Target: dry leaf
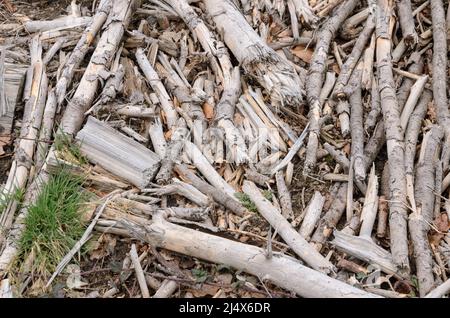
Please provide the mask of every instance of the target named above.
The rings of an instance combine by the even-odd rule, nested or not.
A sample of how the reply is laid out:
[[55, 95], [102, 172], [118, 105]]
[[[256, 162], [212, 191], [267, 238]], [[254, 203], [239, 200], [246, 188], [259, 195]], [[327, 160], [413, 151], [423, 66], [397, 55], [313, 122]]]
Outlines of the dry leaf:
[[113, 253], [117, 242], [115, 237], [110, 234], [104, 234], [99, 237], [97, 241], [94, 241], [94, 248], [90, 253], [90, 258], [91, 260], [95, 260], [103, 258]]

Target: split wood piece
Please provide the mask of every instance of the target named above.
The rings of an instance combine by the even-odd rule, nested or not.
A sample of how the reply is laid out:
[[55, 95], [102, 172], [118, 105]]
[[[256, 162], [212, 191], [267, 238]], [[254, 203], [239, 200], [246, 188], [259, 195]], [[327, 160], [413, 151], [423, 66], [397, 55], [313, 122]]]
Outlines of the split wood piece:
[[77, 134], [76, 138], [80, 143], [80, 151], [91, 161], [101, 166], [106, 170], [126, 180], [132, 184], [140, 188], [145, 188], [151, 182], [159, 167], [160, 160], [157, 154], [156, 154], [141, 144], [115, 130], [108, 125], [90, 116], [87, 122], [81, 131]]
[[[32, 39], [30, 46], [32, 61], [33, 74], [30, 98], [26, 101], [25, 105], [19, 142], [15, 148], [15, 154], [6, 183], [2, 191], [4, 195], [11, 195], [24, 189], [27, 183], [31, 169], [33, 165], [33, 157], [35, 153], [36, 141], [39, 135], [39, 130], [41, 127], [47, 94], [48, 84], [48, 80], [42, 60], [42, 47], [38, 35]], [[0, 225], [2, 232], [8, 230], [12, 224], [16, 210], [18, 205], [15, 199], [4, 210], [0, 217]], [[3, 241], [3, 235], [0, 235], [0, 242]]]
[[58, 105], [61, 105], [65, 98], [67, 90], [70, 86], [76, 69], [79, 67], [90, 47], [107, 18], [112, 6], [112, 0], [102, 0], [98, 7], [90, 25], [86, 28], [73, 51], [66, 62], [63, 70], [56, 86], [56, 94]]
[[136, 8], [136, 0], [119, 0], [114, 2], [112, 9], [107, 22], [107, 27], [101, 37], [79, 84], [72, 98], [68, 104], [60, 124], [60, 128], [64, 133], [71, 134], [75, 134], [81, 127], [84, 120], [84, 114], [90, 107], [93, 101], [102, 77], [106, 76], [108, 67], [122, 39], [123, 34], [129, 23], [132, 15]]
[[406, 45], [410, 47], [414, 47], [418, 42], [419, 38], [415, 29], [414, 17], [413, 14], [410, 0], [400, 0], [395, 2], [398, 9], [398, 13], [400, 20], [400, 24], [402, 31], [403, 38]]
[[435, 181], [435, 169], [438, 161], [439, 147], [443, 133], [441, 129], [437, 126], [433, 126], [424, 136], [418, 161], [416, 167], [415, 190], [415, 200], [417, 208], [409, 217], [409, 226], [414, 249], [414, 254], [419, 284], [419, 292], [422, 297], [426, 295], [435, 285], [433, 273], [433, 258], [427, 235], [434, 218], [434, 209], [435, 195], [431, 189], [434, 189]]
[[448, 62], [447, 53], [447, 41], [445, 12], [442, 0], [438, 0], [434, 1], [430, 1], [431, 13], [433, 25], [433, 72], [432, 81], [434, 102], [436, 110], [438, 123], [444, 129], [445, 141], [442, 153], [443, 171], [446, 172], [449, 164], [450, 154], [450, 129], [447, 90], [447, 66]]
[[172, 174], [174, 164], [178, 159], [183, 149], [185, 140], [188, 136], [189, 132], [187, 129], [185, 120], [182, 118], [178, 118], [176, 125], [172, 128], [174, 129], [171, 136], [171, 139], [165, 153], [165, 155], [162, 159], [161, 163], [161, 167], [156, 176], [156, 180], [158, 184], [167, 184]]
[[261, 248], [241, 243], [169, 223], [160, 219], [155, 222], [140, 225], [131, 223], [124, 220], [121, 222], [131, 231], [133, 236], [159, 247], [219, 264], [224, 264], [243, 271], [269, 281], [278, 286], [294, 292], [303, 297], [380, 297], [366, 292], [320, 273], [300, 264], [300, 262], [290, 257], [275, 253], [270, 260], [266, 258], [265, 251]]
[[279, 234], [283, 239], [301, 259], [305, 261], [308, 265], [317, 270], [324, 273], [329, 273], [334, 270], [334, 266], [327, 260], [302, 237], [267, 199], [262, 195], [260, 191], [254, 183], [250, 181], [244, 181], [242, 189], [248, 195], [250, 199], [256, 206], [260, 213]]
[[310, 201], [307, 208], [306, 207], [305, 215], [299, 230], [300, 235], [308, 241], [316, 225], [320, 218], [325, 200], [325, 197], [321, 195], [320, 191], [315, 191], [313, 196]]
[[281, 57], [272, 49], [258, 35], [248, 23], [245, 18], [233, 3], [229, 0], [204, 0], [205, 7], [208, 14], [213, 20], [218, 28], [223, 33], [225, 43], [244, 69], [245, 73], [255, 78], [267, 91], [270, 95], [273, 104], [278, 105], [283, 105], [298, 106], [302, 102], [304, 93], [301, 88], [303, 86], [299, 77], [289, 62]]
[[401, 113], [400, 123], [403, 131], [405, 131], [406, 127], [418, 101], [423, 91], [428, 80], [428, 75], [422, 75], [414, 84], [411, 88], [410, 93]]
[[189, 1], [185, 0], [167, 0], [169, 4], [183, 20], [199, 41], [203, 49], [210, 55], [209, 60], [210, 60], [211, 68], [220, 81], [224, 84], [224, 88], [226, 90], [227, 82], [231, 80], [231, 73], [233, 66], [226, 48], [222, 42], [217, 40], [215, 35], [211, 32], [203, 21], [189, 4]]
[[347, 99], [350, 97], [345, 93], [345, 88], [349, 81], [353, 71], [357, 64], [369, 39], [370, 39], [375, 28], [375, 16], [371, 14], [367, 18], [366, 24], [363, 30], [360, 34], [353, 48], [351, 54], [347, 58], [345, 62], [342, 67], [337, 80], [335, 86], [333, 94], [334, 98], [341, 99]]
[[53, 30], [62, 30], [74, 28], [79, 27], [83, 27], [89, 24], [94, 18], [86, 16], [84, 17], [80, 17], [66, 16], [64, 17], [58, 18], [54, 20], [44, 21], [46, 20], [38, 21], [40, 20], [34, 21], [28, 21], [24, 23], [25, 30], [30, 33], [43, 32]]
[[378, 181], [377, 177], [375, 173], [375, 165], [373, 165], [370, 172], [367, 190], [365, 197], [363, 208], [361, 214], [361, 226], [359, 236], [362, 237], [371, 238], [372, 230], [374, 225], [378, 210]]
[[229, 78], [225, 78], [224, 90], [220, 99], [217, 105], [214, 119], [217, 125], [222, 131], [222, 133], [225, 137], [227, 148], [227, 159], [229, 162], [233, 162], [239, 165], [250, 160], [244, 138], [234, 124], [233, 120], [235, 111], [235, 107], [240, 93], [240, 75], [239, 68], [235, 67], [231, 72]]
[[[15, 109], [21, 98], [24, 87], [25, 79], [25, 75], [29, 67], [27, 65], [15, 63], [14, 64], [5, 62], [9, 51], [3, 48], [0, 51], [0, 125], [1, 133], [6, 135], [11, 133], [13, 126], [13, 122]], [[0, 154], [1, 152], [1, 144], [0, 142]]]
[[197, 176], [189, 169], [184, 165], [176, 164], [174, 169], [182, 179], [189, 183], [204, 194], [214, 199], [218, 203], [222, 205], [238, 216], [243, 216], [248, 213], [247, 209], [243, 207], [241, 203], [235, 200], [234, 196], [229, 196], [226, 192], [220, 191], [206, 182], [201, 179]]
[[337, 30], [347, 16], [351, 13], [358, 3], [356, 0], [349, 0], [344, 3], [336, 10], [334, 15], [328, 19], [320, 31], [317, 37], [317, 42], [308, 72], [309, 77], [306, 85], [307, 101], [310, 107], [309, 116], [310, 129], [306, 157], [304, 165], [303, 174], [306, 175], [310, 174], [315, 167], [317, 160], [317, 153], [319, 140], [321, 121], [321, 107], [319, 99], [320, 93], [322, 86], [327, 65], [326, 62], [331, 42], [334, 37]]
[[152, 297], [153, 298], [169, 298], [178, 288], [178, 284], [177, 282], [172, 280], [167, 279], [163, 281], [161, 285]]
[[400, 276], [394, 263], [390, 253], [377, 245], [370, 239], [346, 234], [336, 230], [334, 233], [334, 238], [331, 242], [336, 248], [352, 256], [371, 264], [375, 264], [380, 267], [380, 269], [386, 273]]
[[237, 200], [234, 196], [236, 192], [218, 173], [201, 152], [196, 145], [185, 139], [184, 144], [184, 149], [190, 160], [208, 181], [212, 185], [219, 191], [226, 193], [229, 196]]
[[449, 279], [428, 293], [424, 298], [442, 298], [442, 297], [450, 292], [450, 279]]
[[142, 297], [143, 298], [150, 298], [150, 294], [148, 288], [143, 270], [141, 266], [135, 244], [132, 244], [130, 252], [130, 256], [138, 282], [141, 291]]
[[314, 27], [318, 21], [318, 17], [314, 15], [313, 11], [309, 4], [307, 0], [292, 0], [295, 10], [295, 12], [300, 22], [301, 22], [310, 27]]
[[285, 182], [284, 174], [282, 171], [278, 171], [275, 175], [276, 180], [278, 197], [280, 202], [281, 208], [281, 212], [284, 218], [291, 220], [294, 218], [294, 214], [292, 206], [291, 196], [289, 191]]
[[138, 48], [136, 51], [136, 60], [139, 66], [143, 72], [153, 90], [158, 96], [159, 101], [163, 111], [167, 120], [167, 124], [170, 130], [177, 123], [178, 115], [172, 101], [160, 79], [158, 75], [150, 63], [142, 48]]
[[401, 273], [410, 273], [408, 254], [407, 223], [406, 192], [406, 174], [404, 166], [404, 138], [400, 124], [400, 111], [396, 96], [395, 86], [392, 71], [391, 54], [391, 36], [389, 31], [389, 27], [392, 11], [392, 7], [388, 0], [378, 0], [377, 17], [377, 31], [376, 29], [377, 41], [376, 50], [378, 74], [379, 75], [378, 82], [382, 111], [384, 120], [390, 177], [390, 215], [389, 220], [392, 258]]
[[315, 248], [320, 251], [328, 238], [332, 234], [333, 230], [336, 226], [341, 218], [345, 210], [346, 206], [347, 183], [341, 183], [328, 211], [324, 215], [319, 221], [318, 225], [310, 241], [314, 244]]
[[203, 150], [203, 134], [207, 126], [206, 118], [203, 112], [202, 106], [206, 99], [206, 95], [203, 90], [194, 86], [193, 87], [173, 69], [171, 64], [177, 65], [175, 62], [171, 63], [164, 54], [160, 52], [158, 55], [158, 59], [161, 64], [156, 64], [156, 69], [160, 76], [166, 80], [165, 82], [167, 86], [172, 93], [178, 100], [184, 113], [192, 120], [193, 126], [193, 139], [198, 148]]
[[[349, 96], [349, 100], [351, 108], [350, 124], [351, 126], [351, 136], [352, 140], [351, 145], [351, 156], [354, 161], [353, 166], [353, 170], [355, 179], [361, 182], [365, 181], [366, 176], [366, 172], [363, 153], [364, 149], [363, 113], [362, 96], [360, 81], [361, 77], [361, 73], [358, 69], [353, 72], [352, 78], [354, 76], [358, 84], [354, 92]], [[363, 67], [361, 62], [358, 67], [360, 66]]]

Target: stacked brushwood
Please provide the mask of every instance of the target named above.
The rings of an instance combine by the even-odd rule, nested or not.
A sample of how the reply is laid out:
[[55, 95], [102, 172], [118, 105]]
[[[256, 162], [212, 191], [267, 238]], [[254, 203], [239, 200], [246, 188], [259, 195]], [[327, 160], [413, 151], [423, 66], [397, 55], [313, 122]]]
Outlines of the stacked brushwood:
[[[278, 287], [301, 297], [441, 297], [449, 293], [450, 255], [450, 129], [447, 88], [450, 11], [441, 0], [424, 1], [396, 0], [234, 0], [99, 0], [91, 13], [72, 2], [67, 14], [52, 20], [22, 20], [0, 26], [0, 124], [13, 115], [17, 93], [24, 106], [23, 115], [16, 109], [15, 127], [20, 127], [19, 133], [1, 126], [0, 136], [15, 139], [11, 168], [1, 193], [8, 198], [19, 189], [25, 191], [24, 202], [9, 201], [0, 215], [0, 297], [11, 295], [9, 276], [29, 209], [52, 174], [62, 166], [86, 178], [85, 188], [105, 197], [85, 235], [58, 267], [48, 286], [86, 241], [92, 231], [136, 239], [152, 246], [236, 269], [258, 277], [265, 290]], [[150, 297], [149, 288], [157, 290], [154, 297], [170, 297], [178, 287], [177, 279], [167, 279], [158, 285], [146, 275], [140, 264], [144, 258], [132, 244], [130, 256], [142, 297]], [[71, 157], [54, 140], [63, 140], [78, 147], [86, 161]], [[21, 41], [12, 41], [17, 33]]]

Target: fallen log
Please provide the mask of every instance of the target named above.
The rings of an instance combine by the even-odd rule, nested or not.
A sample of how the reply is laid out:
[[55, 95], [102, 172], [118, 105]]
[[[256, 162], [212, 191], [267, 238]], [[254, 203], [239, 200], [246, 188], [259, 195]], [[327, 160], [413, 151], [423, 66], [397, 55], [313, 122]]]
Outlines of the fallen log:
[[183, 227], [169, 223], [162, 218], [155, 216], [156, 221], [145, 224], [132, 223], [126, 220], [121, 220], [120, 223], [135, 237], [159, 247], [220, 264], [225, 264], [257, 276], [264, 280], [267, 280], [281, 287], [294, 292], [303, 297], [343, 297], [347, 298], [360, 297], [380, 297], [353, 287], [302, 265], [293, 258], [274, 253], [271, 259], [267, 259], [263, 249]]
[[107, 125], [101, 122], [93, 117], [89, 117], [87, 122], [83, 128], [76, 136], [76, 140], [80, 141], [80, 151], [92, 162], [98, 164], [108, 171], [126, 180], [132, 184], [140, 188], [146, 188], [156, 174], [159, 167], [160, 160], [157, 154], [146, 148], [146, 147], [130, 138], [125, 136]]

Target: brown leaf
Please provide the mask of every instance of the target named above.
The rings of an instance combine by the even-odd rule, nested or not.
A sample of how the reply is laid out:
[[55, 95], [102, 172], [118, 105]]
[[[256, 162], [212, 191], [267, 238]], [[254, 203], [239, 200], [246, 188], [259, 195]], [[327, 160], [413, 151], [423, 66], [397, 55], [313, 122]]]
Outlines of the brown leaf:
[[309, 48], [307, 48], [303, 46], [297, 46], [293, 48], [292, 47], [291, 51], [294, 55], [298, 57], [305, 62], [309, 64], [311, 61], [313, 53], [313, 50]]
[[104, 234], [99, 237], [97, 241], [94, 241], [94, 248], [90, 253], [90, 258], [91, 260], [95, 260], [100, 259], [109, 255], [113, 253], [117, 242], [115, 237], [110, 234]]

